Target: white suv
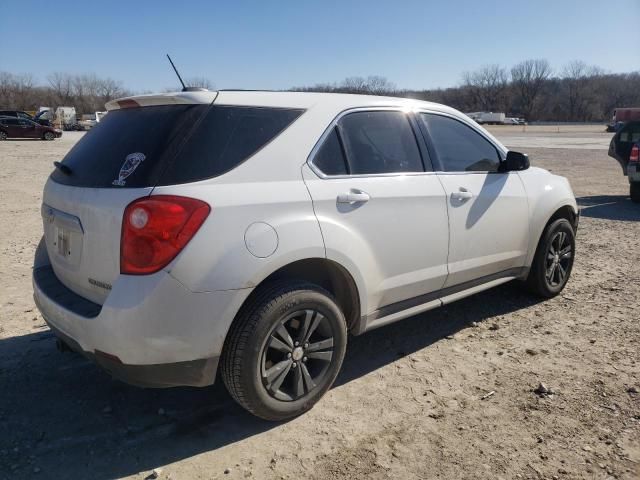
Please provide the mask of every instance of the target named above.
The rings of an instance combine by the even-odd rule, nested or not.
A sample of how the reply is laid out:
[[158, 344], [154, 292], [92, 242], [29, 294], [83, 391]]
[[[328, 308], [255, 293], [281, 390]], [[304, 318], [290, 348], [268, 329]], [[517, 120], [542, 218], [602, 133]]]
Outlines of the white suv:
[[536, 294], [551, 297], [563, 290], [573, 265], [578, 210], [568, 180], [529, 166], [527, 156], [507, 149], [469, 118], [446, 106], [406, 99], [333, 94], [225, 91], [187, 91], [178, 93], [132, 97], [108, 103], [109, 115], [79, 141], [52, 173], [44, 189], [42, 212], [45, 233], [34, 262], [33, 282], [35, 302], [62, 345], [86, 354], [116, 377], [141, 386], [210, 385], [219, 371], [230, 393], [245, 408], [264, 419], [283, 420], [305, 412], [330, 388], [340, 369], [345, 353], [348, 332], [357, 335], [514, 279], [523, 279]]

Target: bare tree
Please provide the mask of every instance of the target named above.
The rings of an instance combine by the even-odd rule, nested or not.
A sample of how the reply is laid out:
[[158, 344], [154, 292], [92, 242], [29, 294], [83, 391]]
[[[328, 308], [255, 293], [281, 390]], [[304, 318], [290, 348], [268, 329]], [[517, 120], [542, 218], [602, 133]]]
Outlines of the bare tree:
[[346, 78], [335, 90], [340, 92], [362, 94], [374, 94], [378, 95], [387, 94], [392, 94], [396, 89], [397, 86], [384, 77], [376, 75], [372, 75], [365, 78], [358, 76]]
[[339, 93], [364, 94], [387, 95], [397, 95], [398, 93], [396, 85], [385, 77], [376, 75], [371, 75], [367, 77], [355, 76], [345, 78], [341, 83], [321, 83], [311, 86], [299, 87], [295, 87], [289, 90], [296, 91]]
[[512, 88], [519, 101], [519, 108], [527, 120], [531, 120], [534, 116], [534, 113], [537, 106], [537, 101], [542, 91], [544, 85], [551, 75], [552, 71], [548, 61], [544, 59], [530, 59], [519, 63], [511, 69]]
[[54, 93], [57, 97], [58, 103], [69, 104], [72, 98], [73, 86], [73, 78], [70, 74], [59, 72], [55, 72], [47, 77], [48, 82]]
[[366, 82], [366, 91], [369, 93], [379, 95], [386, 94], [392, 94], [396, 89], [396, 85], [385, 77], [376, 75], [372, 75], [367, 77]]
[[192, 87], [196, 87], [205, 88], [209, 90], [215, 90], [215, 84], [210, 80], [204, 77], [193, 77], [185, 81], [186, 86]]
[[640, 105], [640, 72], [632, 72], [624, 74], [609, 74], [600, 76], [596, 87], [599, 93], [602, 119], [610, 119], [615, 108], [620, 107], [631, 107]]
[[482, 110], [489, 111], [495, 111], [503, 109], [507, 103], [505, 99], [507, 94], [508, 80], [508, 75], [505, 69], [498, 64], [483, 66], [472, 72], [465, 72], [463, 75], [463, 85], [471, 95], [476, 103]]
[[566, 64], [563, 68], [561, 77], [564, 81], [566, 89], [566, 96], [568, 120], [584, 120], [588, 118], [591, 110], [595, 107], [594, 102], [596, 82], [593, 81], [604, 73], [599, 67], [587, 65], [585, 62], [576, 60]]

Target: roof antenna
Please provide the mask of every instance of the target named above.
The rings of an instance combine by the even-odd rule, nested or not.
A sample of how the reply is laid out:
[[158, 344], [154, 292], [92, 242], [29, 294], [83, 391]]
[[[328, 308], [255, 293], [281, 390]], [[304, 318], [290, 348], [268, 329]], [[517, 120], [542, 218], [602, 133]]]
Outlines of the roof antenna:
[[166, 54], [167, 57], [177, 76], [183, 88], [182, 89], [183, 92], [188, 91], [188, 89], [182, 79], [169, 54]]

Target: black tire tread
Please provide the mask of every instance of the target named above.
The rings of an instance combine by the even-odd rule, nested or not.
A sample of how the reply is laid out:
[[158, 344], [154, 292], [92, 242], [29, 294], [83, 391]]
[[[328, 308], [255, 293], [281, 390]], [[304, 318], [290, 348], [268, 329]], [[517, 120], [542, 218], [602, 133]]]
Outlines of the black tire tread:
[[[546, 255], [545, 245], [545, 241], [549, 232], [555, 229], [558, 225], [566, 223], [573, 232], [573, 228], [568, 219], [561, 217], [548, 224], [545, 228], [539, 240], [533, 260], [532, 265], [525, 283], [527, 290], [534, 295], [545, 298], [552, 298], [561, 292], [551, 293], [543, 283], [544, 272], [540, 272], [540, 269], [544, 263], [540, 257]], [[575, 247], [573, 253], [575, 259]]]
[[286, 297], [301, 291], [312, 291], [326, 296], [335, 302], [334, 297], [324, 289], [312, 283], [301, 281], [285, 280], [264, 286], [255, 296], [241, 311], [233, 323], [227, 335], [222, 355], [220, 368], [223, 381], [232, 398], [244, 408], [256, 416], [270, 420], [274, 418], [266, 417], [260, 410], [259, 405], [252, 402], [242, 381], [243, 375], [243, 360], [249, 339], [255, 331], [263, 315]]

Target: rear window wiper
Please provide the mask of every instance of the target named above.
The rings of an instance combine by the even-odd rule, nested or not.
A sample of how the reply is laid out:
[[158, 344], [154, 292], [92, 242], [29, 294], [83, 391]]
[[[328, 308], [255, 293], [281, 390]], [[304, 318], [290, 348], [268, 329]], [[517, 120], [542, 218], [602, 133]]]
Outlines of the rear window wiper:
[[73, 173], [72, 172], [71, 168], [58, 161], [53, 161], [53, 165], [63, 173], [67, 175], [71, 175]]

